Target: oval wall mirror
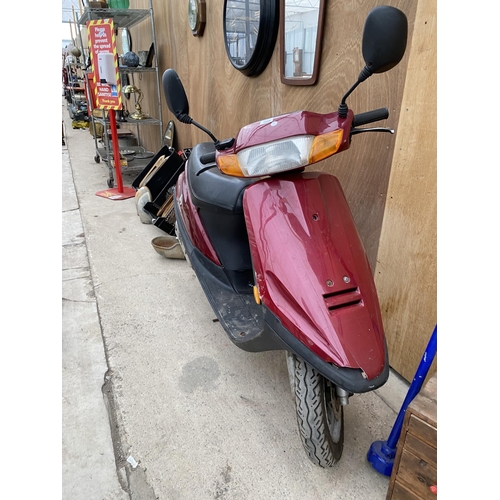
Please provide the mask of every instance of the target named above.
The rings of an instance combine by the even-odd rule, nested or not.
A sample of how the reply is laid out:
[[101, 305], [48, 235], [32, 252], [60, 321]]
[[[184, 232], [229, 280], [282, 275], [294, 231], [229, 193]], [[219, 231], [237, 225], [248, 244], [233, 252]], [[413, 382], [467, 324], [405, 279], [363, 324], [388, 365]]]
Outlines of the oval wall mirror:
[[277, 36], [279, 25], [279, 0], [224, 0], [223, 28], [226, 52], [231, 64], [246, 76], [257, 76], [265, 69], [272, 55]]
[[312, 85], [316, 83], [318, 77], [323, 33], [325, 4], [325, 0], [280, 0], [280, 64], [281, 82], [288, 85]]

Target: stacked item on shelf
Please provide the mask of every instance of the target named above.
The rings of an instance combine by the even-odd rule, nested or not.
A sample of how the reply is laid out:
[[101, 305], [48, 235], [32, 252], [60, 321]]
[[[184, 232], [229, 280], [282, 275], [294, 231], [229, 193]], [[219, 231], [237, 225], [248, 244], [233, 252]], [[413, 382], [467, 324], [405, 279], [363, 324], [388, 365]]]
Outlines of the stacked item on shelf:
[[186, 158], [184, 153], [176, 153], [174, 149], [168, 146], [163, 146], [131, 184], [137, 190], [136, 201], [138, 214], [142, 223], [152, 223], [170, 235], [175, 235], [175, 217], [173, 205], [173, 189], [179, 176], [184, 169]]
[[83, 78], [81, 73], [82, 65], [79, 61], [81, 54], [78, 57], [74, 55], [68, 55], [65, 60], [63, 71], [63, 79], [65, 96], [67, 103], [67, 108], [69, 115], [72, 120], [72, 129], [89, 127], [89, 117], [86, 93]]

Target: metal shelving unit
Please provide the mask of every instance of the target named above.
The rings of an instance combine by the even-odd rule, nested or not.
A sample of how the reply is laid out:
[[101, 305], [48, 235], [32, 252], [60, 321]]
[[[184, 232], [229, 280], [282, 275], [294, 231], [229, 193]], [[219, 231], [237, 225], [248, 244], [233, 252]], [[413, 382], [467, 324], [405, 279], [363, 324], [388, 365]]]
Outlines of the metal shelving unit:
[[86, 25], [87, 21], [112, 18], [116, 27], [123, 28], [130, 28], [142, 21], [151, 15], [152, 19], [152, 5], [150, 1], [150, 9], [112, 9], [108, 8], [104, 9], [94, 9], [86, 7], [77, 23], [80, 25]]
[[64, 96], [67, 103], [67, 110], [73, 122], [79, 121], [88, 121], [87, 106], [87, 100], [84, 73], [84, 65], [83, 63], [84, 57], [81, 53], [79, 57], [72, 54], [71, 51], [66, 51], [62, 56], [62, 62], [64, 90]]
[[[117, 123], [119, 127], [135, 128], [136, 144], [128, 145], [123, 149], [119, 149], [128, 162], [127, 169], [142, 169], [146, 167], [154, 153], [146, 150], [141, 144], [141, 131], [146, 131], [145, 127], [157, 127], [159, 136], [160, 149], [163, 145], [163, 124], [161, 102], [160, 78], [156, 56], [153, 67], [135, 67], [119, 66], [122, 82], [125, 74], [131, 81], [129, 83], [134, 85], [134, 75], [139, 75], [140, 79], [144, 75], [152, 75], [155, 79], [157, 97], [157, 111], [150, 118], [139, 120], [121, 116], [117, 113]], [[89, 41], [82, 39], [81, 27], [86, 26], [87, 21], [113, 18], [114, 29], [128, 29], [142, 22], [150, 21], [151, 35], [154, 53], [157, 54], [156, 40], [152, 4], [152, 0], [149, 1], [150, 9], [94, 9], [86, 7], [78, 20], [79, 35], [82, 46], [87, 46]], [[107, 165], [109, 172], [108, 187], [113, 187], [114, 183], [113, 149], [109, 135], [109, 120], [105, 116], [99, 117], [94, 116], [91, 101], [88, 105], [93, 126], [93, 130], [96, 152], [94, 159], [98, 164], [102, 159]], [[98, 139], [96, 124], [100, 124], [103, 128], [102, 139]], [[130, 98], [136, 99], [136, 94], [132, 94]]]
[[64, 87], [67, 104], [68, 113], [73, 121], [79, 121], [78, 115], [85, 115], [79, 120], [85, 120], [88, 118], [87, 111], [87, 97], [86, 97], [84, 81], [81, 74], [83, 65], [76, 61], [76, 57], [74, 62], [65, 61], [64, 66], [68, 80], [68, 82]]

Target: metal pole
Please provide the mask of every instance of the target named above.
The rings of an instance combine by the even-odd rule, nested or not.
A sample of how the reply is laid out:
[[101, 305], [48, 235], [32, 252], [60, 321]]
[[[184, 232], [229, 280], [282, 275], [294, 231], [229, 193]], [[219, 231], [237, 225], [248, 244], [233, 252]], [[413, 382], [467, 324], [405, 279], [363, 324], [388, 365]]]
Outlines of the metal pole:
[[[114, 159], [114, 164], [116, 173], [116, 177], [118, 188], [119, 193], [124, 193], [123, 186], [121, 168], [120, 162], [121, 162], [118, 139], [115, 111], [114, 109], [110, 109], [109, 112], [110, 126], [112, 135], [112, 139]], [[110, 154], [108, 150], [108, 161], [110, 161]]]

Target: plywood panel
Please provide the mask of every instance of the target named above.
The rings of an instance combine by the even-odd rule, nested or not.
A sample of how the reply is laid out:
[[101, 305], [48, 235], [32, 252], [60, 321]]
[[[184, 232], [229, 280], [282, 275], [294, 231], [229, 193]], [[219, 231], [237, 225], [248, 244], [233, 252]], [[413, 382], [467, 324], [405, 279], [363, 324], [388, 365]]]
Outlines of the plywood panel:
[[[417, 8], [414, 31], [409, 57], [401, 114], [393, 161], [375, 274], [389, 348], [391, 366], [408, 380], [412, 380], [437, 320], [436, 291], [437, 270], [436, 241], [436, 132], [436, 6], [433, 0], [419, 0]], [[430, 373], [435, 373], [436, 361]]]

